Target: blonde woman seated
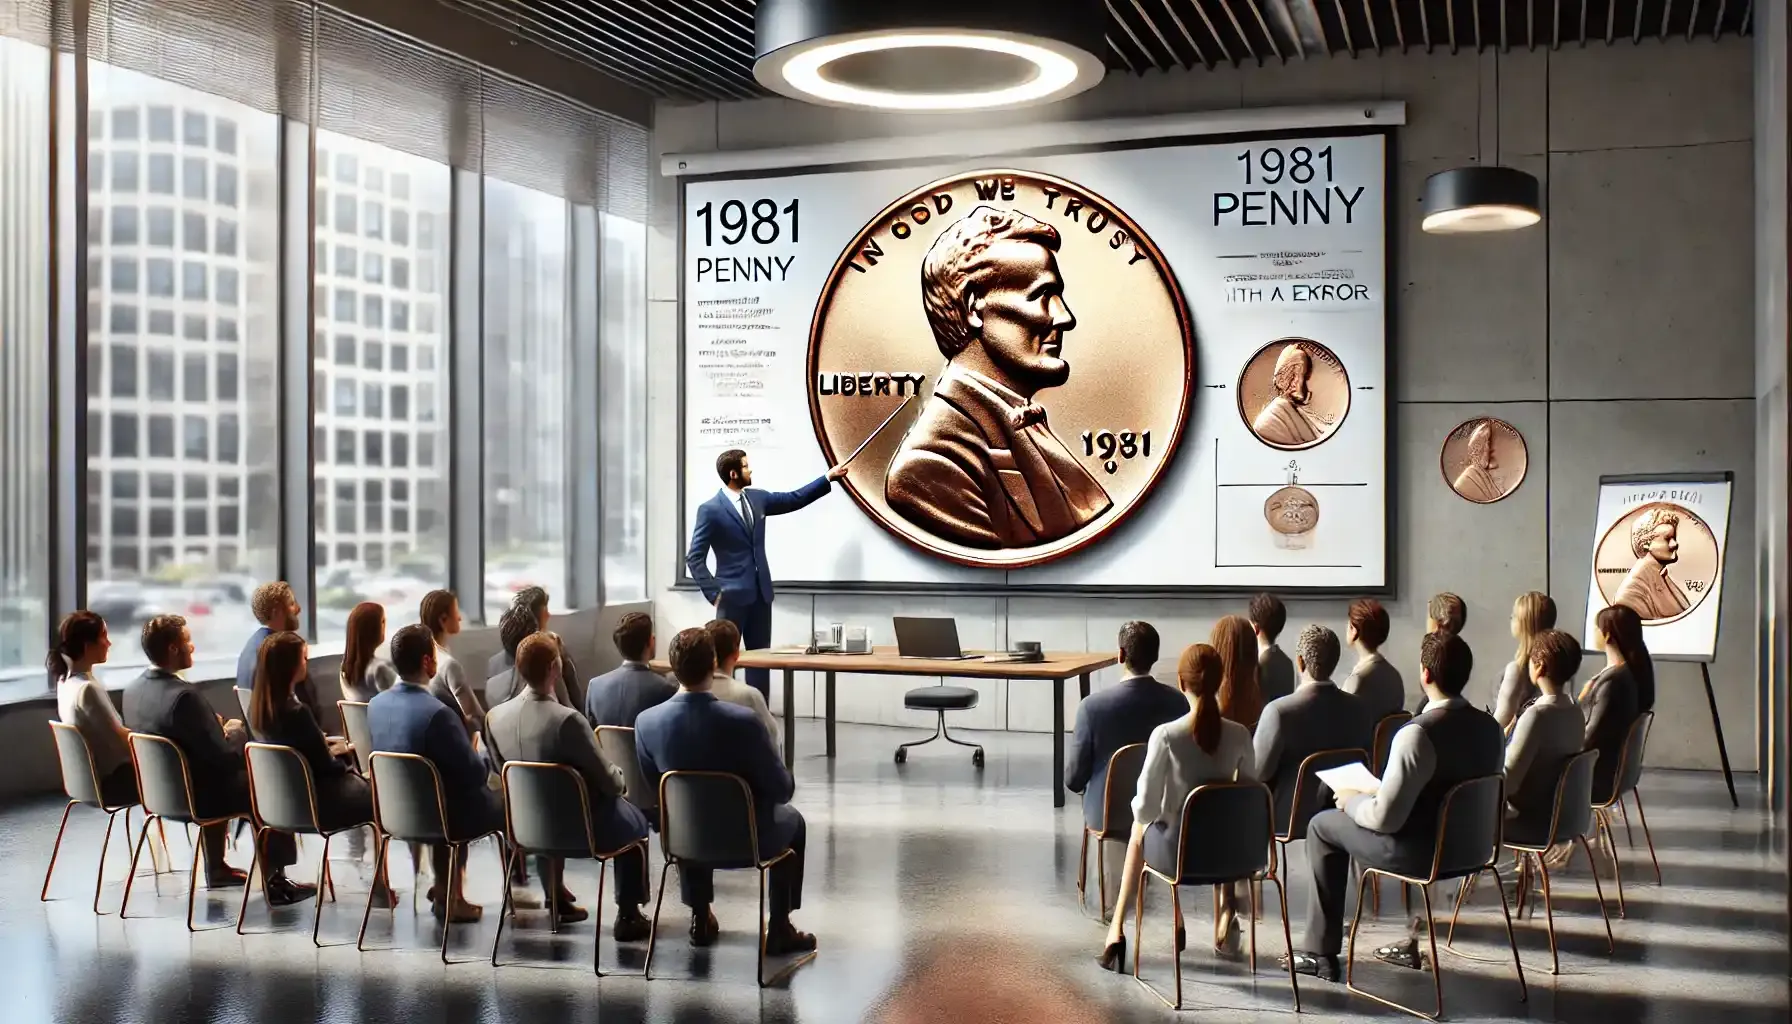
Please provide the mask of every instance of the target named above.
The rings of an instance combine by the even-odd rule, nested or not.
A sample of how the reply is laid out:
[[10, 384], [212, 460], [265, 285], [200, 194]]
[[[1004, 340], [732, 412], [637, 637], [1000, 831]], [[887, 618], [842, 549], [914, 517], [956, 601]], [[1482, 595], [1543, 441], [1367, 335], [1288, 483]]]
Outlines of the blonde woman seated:
[[[1124, 924], [1132, 901], [1138, 898], [1139, 880], [1146, 862], [1165, 872], [1174, 872], [1181, 829], [1181, 812], [1189, 793], [1204, 783], [1254, 778], [1254, 757], [1251, 733], [1246, 727], [1223, 717], [1217, 696], [1225, 671], [1218, 652], [1208, 644], [1195, 644], [1184, 651], [1178, 665], [1178, 685], [1192, 707], [1189, 714], [1154, 728], [1149, 740], [1133, 806], [1134, 823], [1121, 879], [1121, 887], [1099, 964], [1106, 970], [1123, 973], [1125, 958]], [[1178, 949], [1186, 945], [1182, 922], [1176, 924]]]

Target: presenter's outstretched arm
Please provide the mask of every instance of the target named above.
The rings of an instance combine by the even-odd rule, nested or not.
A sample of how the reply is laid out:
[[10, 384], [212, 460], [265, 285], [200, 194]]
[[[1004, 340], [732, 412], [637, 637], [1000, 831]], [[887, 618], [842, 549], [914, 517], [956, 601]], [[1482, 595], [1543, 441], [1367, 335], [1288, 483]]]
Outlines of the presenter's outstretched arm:
[[786, 492], [764, 492], [764, 511], [767, 516], [779, 515], [799, 510], [814, 502], [829, 492], [833, 481], [845, 475], [847, 467], [843, 464], [831, 468], [822, 476], [795, 490]]

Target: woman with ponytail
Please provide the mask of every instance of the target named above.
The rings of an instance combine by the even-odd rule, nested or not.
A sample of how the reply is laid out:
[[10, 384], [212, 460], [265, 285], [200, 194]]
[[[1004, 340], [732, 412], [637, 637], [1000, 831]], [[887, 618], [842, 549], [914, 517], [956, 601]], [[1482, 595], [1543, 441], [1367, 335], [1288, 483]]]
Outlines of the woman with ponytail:
[[[1178, 664], [1178, 684], [1190, 705], [1190, 714], [1159, 726], [1151, 733], [1133, 805], [1134, 825], [1121, 878], [1121, 886], [1103, 951], [1098, 961], [1104, 969], [1120, 973], [1126, 968], [1124, 925], [1130, 903], [1137, 898], [1138, 878], [1146, 861], [1164, 870], [1173, 871], [1180, 837], [1182, 808], [1190, 792], [1204, 783], [1254, 778], [1254, 754], [1250, 729], [1223, 716], [1217, 697], [1224, 677], [1224, 663], [1215, 647], [1198, 643], [1184, 650]], [[1181, 921], [1177, 923], [1177, 948], [1187, 945]]]
[[1644, 644], [1641, 619], [1635, 611], [1624, 605], [1612, 605], [1600, 611], [1595, 618], [1595, 640], [1606, 655], [1606, 667], [1585, 684], [1578, 699], [1586, 718], [1583, 749], [1597, 749], [1600, 753], [1594, 768], [1593, 800], [1597, 804], [1610, 796], [1622, 750], [1636, 717], [1653, 707], [1654, 681], [1652, 661]]
[[76, 728], [88, 745], [101, 785], [101, 797], [111, 806], [136, 803], [137, 795], [136, 779], [128, 742], [128, 732], [103, 685], [96, 680], [93, 669], [108, 659], [110, 644], [106, 623], [97, 613], [83, 609], [67, 616], [59, 626], [57, 644], [45, 659], [48, 677], [57, 694], [60, 721]]
[[1529, 676], [1536, 638], [1554, 628], [1558, 614], [1553, 598], [1539, 591], [1531, 591], [1520, 596], [1514, 603], [1510, 625], [1511, 633], [1517, 642], [1515, 658], [1505, 667], [1496, 700], [1494, 715], [1501, 728], [1510, 733], [1523, 709], [1540, 695]]

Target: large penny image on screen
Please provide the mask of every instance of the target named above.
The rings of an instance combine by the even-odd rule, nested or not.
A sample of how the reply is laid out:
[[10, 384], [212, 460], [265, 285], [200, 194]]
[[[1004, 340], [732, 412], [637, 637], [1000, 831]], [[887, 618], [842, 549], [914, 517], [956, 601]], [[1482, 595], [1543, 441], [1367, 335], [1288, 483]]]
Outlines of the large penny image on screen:
[[1301, 450], [1319, 445], [1335, 432], [1349, 412], [1351, 393], [1348, 375], [1340, 359], [1326, 346], [1310, 339], [1289, 337], [1264, 345], [1247, 361], [1238, 381], [1237, 396], [1239, 412], [1250, 432], [1266, 445], [1283, 450]]
[[1596, 548], [1594, 573], [1600, 593], [1608, 605], [1624, 604], [1636, 611], [1646, 625], [1663, 625], [1688, 615], [1715, 589], [1721, 568], [1716, 539], [1707, 523], [1686, 507], [1668, 502], [1652, 502], [1625, 512], [1606, 528]]
[[1010, 569], [1050, 561], [1097, 542], [1143, 503], [1176, 454], [1190, 409], [1196, 353], [1192, 323], [1171, 269], [1140, 226], [1108, 200], [1076, 183], [1031, 172], [986, 169], [942, 179], [898, 198], [861, 229], [836, 262], [814, 312], [807, 363], [810, 412], [818, 440], [831, 463], [859, 451], [843, 483], [860, 507], [886, 530], [926, 552], [966, 565]]

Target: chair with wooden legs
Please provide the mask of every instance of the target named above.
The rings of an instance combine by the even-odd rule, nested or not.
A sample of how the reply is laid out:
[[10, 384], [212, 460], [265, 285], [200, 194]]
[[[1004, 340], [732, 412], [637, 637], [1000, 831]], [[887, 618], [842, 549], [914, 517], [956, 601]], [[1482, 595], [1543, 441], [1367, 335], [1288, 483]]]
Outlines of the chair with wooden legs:
[[[1493, 872], [1521, 990], [1521, 1002], [1528, 998], [1511, 919], [1497, 865], [1504, 814], [1504, 774], [1467, 780], [1449, 789], [1442, 802], [1433, 861], [1426, 876], [1408, 875], [1382, 868], [1366, 867], [1361, 873], [1355, 912], [1347, 943], [1346, 988], [1375, 1002], [1425, 1019], [1440, 1020], [1443, 1010], [1442, 972], [1437, 953], [1431, 889], [1438, 882], [1476, 877], [1483, 872]], [[1436, 1010], [1428, 1013], [1370, 992], [1354, 984], [1354, 952], [1365, 903], [1364, 895], [1372, 878], [1384, 876], [1421, 889], [1435, 990]]]
[[1110, 841], [1129, 842], [1133, 825], [1131, 802], [1144, 762], [1146, 744], [1130, 744], [1117, 749], [1110, 758], [1105, 778], [1101, 821], [1092, 824], [1085, 819], [1080, 849], [1077, 888], [1080, 907], [1086, 911], [1086, 884], [1088, 851], [1091, 840], [1095, 842], [1098, 873], [1098, 900], [1101, 920], [1106, 921], [1108, 916], [1105, 868], [1105, 842]]
[[[144, 844], [148, 837], [150, 825], [168, 821], [205, 828], [247, 818], [242, 812], [205, 818], [197, 811], [190, 771], [185, 754], [171, 741], [163, 737], [133, 732], [128, 737], [136, 772], [141, 802], [146, 814], [144, 826], [135, 847], [120, 909], [121, 919], [125, 916]], [[204, 843], [193, 842], [186, 923], [189, 931], [196, 931], [193, 918], [200, 876], [200, 854]]]
[[131, 810], [141, 805], [134, 791], [126, 802], [108, 802], [88, 745], [75, 727], [58, 721], [49, 721], [57, 747], [65, 792], [69, 798], [56, 838], [40, 894], [41, 902], [46, 900], [71, 811], [79, 804], [107, 813], [107, 827], [102, 841], [93, 899], [93, 912], [100, 915], [100, 898], [103, 887], [106, 857], [116, 821], [121, 812], [124, 816], [124, 841], [128, 850], [131, 844]]
[[[372, 819], [356, 821], [324, 820], [317, 805], [316, 789], [310, 766], [299, 752], [290, 746], [250, 743], [245, 746], [250, 788], [252, 818], [256, 828], [250, 872], [252, 878], [268, 832], [277, 831], [298, 835], [320, 835], [324, 840], [317, 884], [312, 935], [314, 946], [322, 947], [319, 938], [321, 913], [326, 897], [335, 898], [329, 863], [330, 843], [336, 835], [372, 826]], [[246, 885], [236, 929], [242, 935], [250, 889]]]
[[[448, 951], [455, 907], [455, 880], [471, 843], [502, 834], [498, 828], [475, 835], [456, 835], [451, 832], [439, 773], [434, 763], [419, 755], [375, 750], [369, 757], [375, 824], [379, 842], [375, 864], [375, 878], [386, 876], [390, 842], [395, 838], [419, 845], [444, 844], [450, 849], [447, 877], [435, 880], [443, 892], [444, 909], [441, 957], [444, 964], [449, 963]], [[364, 951], [365, 935], [373, 907], [376, 887], [371, 887], [356, 947]]]
[[[1300, 1011], [1300, 994], [1294, 970], [1285, 888], [1271, 870], [1273, 827], [1273, 799], [1267, 787], [1260, 782], [1238, 781], [1205, 784], [1195, 788], [1186, 798], [1181, 818], [1176, 865], [1154, 865], [1147, 859], [1141, 869], [1135, 904], [1134, 978], [1168, 1007], [1182, 1009], [1182, 977], [1179, 945], [1172, 934], [1172, 954], [1175, 980], [1174, 999], [1167, 998], [1140, 975], [1143, 941], [1143, 909], [1146, 884], [1153, 876], [1170, 887], [1175, 922], [1182, 920], [1179, 886], [1228, 886], [1236, 882], [1268, 881], [1277, 885], [1290, 981], [1296, 1013]], [[1251, 972], [1255, 975], [1257, 922], [1260, 917], [1255, 885], [1251, 885], [1252, 921], [1249, 944]]]
[[757, 869], [759, 875], [758, 956], [757, 982], [762, 989], [775, 984], [815, 958], [815, 950], [799, 955], [768, 979], [766, 975], [767, 875], [771, 868], [795, 852], [788, 848], [767, 859], [761, 856], [755, 801], [746, 780], [735, 774], [704, 771], [675, 771], [662, 774], [659, 785], [660, 831], [664, 861], [649, 937], [643, 977], [649, 977], [657, 936], [657, 927], [666, 890], [667, 875], [675, 863], [687, 862], [716, 870]]
[[[1546, 830], [1536, 835], [1513, 831], [1510, 821], [1501, 844], [1519, 857], [1518, 916], [1522, 919], [1531, 888], [1532, 866], [1541, 878], [1552, 964], [1551, 975], [1559, 974], [1559, 959], [1554, 921], [1550, 873], [1544, 856], [1550, 848], [1564, 842], [1577, 842], [1586, 854], [1608, 939], [1608, 952], [1615, 952], [1615, 944], [1596, 868], [1585, 835], [1592, 822], [1591, 794], [1594, 764], [1598, 756], [1597, 750], [1586, 750], [1567, 760], [1559, 777], [1551, 820]], [[1465, 893], [1459, 893], [1447, 943], [1453, 946], [1453, 935]]]
[[1613, 775], [1612, 792], [1608, 795], [1595, 794], [1592, 808], [1596, 827], [1610, 853], [1621, 919], [1627, 916], [1617, 850], [1610, 812], [1615, 807], [1624, 813], [1628, 831], [1627, 811], [1624, 811], [1623, 798], [1628, 794], [1636, 804], [1658, 883], [1661, 884], [1661, 875], [1649, 828], [1637, 788], [1643, 766], [1647, 738], [1652, 727], [1654, 712], [1642, 712], [1633, 723], [1620, 754], [1617, 768]]
[[[1391, 748], [1394, 737], [1414, 716], [1409, 711], [1399, 710], [1382, 717], [1376, 725], [1372, 741], [1372, 760], [1368, 762], [1372, 772], [1378, 779], [1384, 775], [1391, 755]], [[1379, 917], [1380, 911], [1380, 886], [1378, 877], [1371, 882], [1372, 914]], [[1410, 915], [1410, 890], [1402, 886], [1402, 896], [1404, 911]]]
[[[595, 928], [593, 971], [603, 978], [600, 957], [603, 930], [603, 896], [610, 861], [637, 847], [645, 854], [647, 842], [644, 838], [615, 850], [600, 850], [591, 823], [590, 799], [585, 779], [572, 766], [549, 763], [513, 761], [505, 764], [502, 773], [510, 863], [505, 878], [512, 877], [516, 860], [530, 853], [561, 859], [590, 859], [600, 864], [599, 886], [593, 913]], [[498, 954], [504, 921], [510, 910], [510, 888], [507, 884], [492, 948], [492, 966], [498, 966]], [[558, 900], [549, 900], [550, 930], [557, 934], [560, 926]]]

